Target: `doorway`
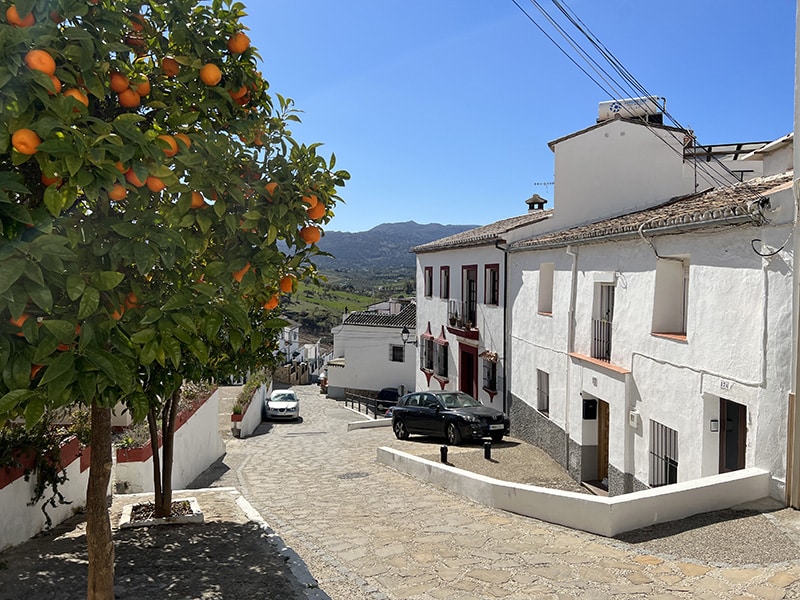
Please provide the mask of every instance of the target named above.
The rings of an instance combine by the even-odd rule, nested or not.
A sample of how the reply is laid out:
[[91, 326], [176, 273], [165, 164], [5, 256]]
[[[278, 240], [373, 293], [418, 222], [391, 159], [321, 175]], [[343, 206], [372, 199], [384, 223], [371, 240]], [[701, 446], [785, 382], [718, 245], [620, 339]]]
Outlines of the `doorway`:
[[598, 411], [597, 416], [598, 438], [598, 463], [597, 468], [598, 476], [598, 480], [607, 484], [608, 476], [609, 454], [609, 403], [598, 399], [597, 404]]
[[747, 419], [747, 408], [743, 405], [726, 399], [720, 398], [720, 438], [719, 455], [720, 463], [719, 472], [724, 473], [745, 468], [745, 454], [747, 433], [746, 429]]
[[460, 349], [459, 384], [459, 390], [470, 394], [473, 398], [478, 399], [477, 372], [478, 374], [477, 363], [478, 354], [477, 347], [461, 344]]

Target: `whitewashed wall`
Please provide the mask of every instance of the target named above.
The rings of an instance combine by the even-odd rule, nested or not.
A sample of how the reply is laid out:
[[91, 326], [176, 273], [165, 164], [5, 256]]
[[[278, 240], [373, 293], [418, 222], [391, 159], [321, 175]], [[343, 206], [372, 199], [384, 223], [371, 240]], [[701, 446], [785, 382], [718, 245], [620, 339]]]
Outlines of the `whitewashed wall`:
[[[8, 547], [22, 543], [45, 529], [46, 519], [41, 509], [45, 499], [33, 506], [28, 505], [32, 498], [35, 485], [35, 474], [29, 481], [19, 478], [0, 490], [0, 511], [3, 515], [0, 519], [0, 552]], [[55, 507], [47, 507], [47, 511], [55, 525], [72, 516], [75, 512], [85, 506], [89, 469], [81, 472], [80, 468], [81, 458], [76, 458], [66, 468], [68, 480], [58, 488], [70, 504], [66, 505], [59, 504]]]
[[345, 366], [331, 366], [327, 369], [328, 379], [329, 395], [333, 396], [336, 390], [346, 388], [368, 390], [379, 390], [385, 387], [398, 387], [402, 385], [409, 390], [414, 389], [414, 374], [418, 363], [413, 345], [405, 345], [404, 362], [390, 361], [390, 346], [402, 346], [401, 331], [396, 327], [373, 327], [343, 324], [334, 329], [335, 356], [345, 358]]
[[[175, 438], [172, 485], [174, 490], [181, 489], [187, 485], [225, 453], [225, 445], [219, 433], [219, 389], [175, 432]], [[117, 462], [115, 466], [114, 480], [117, 491], [124, 489], [125, 493], [153, 492], [153, 481], [152, 457], [145, 461], [129, 462]], [[159, 456], [163, 456], [161, 448]]]

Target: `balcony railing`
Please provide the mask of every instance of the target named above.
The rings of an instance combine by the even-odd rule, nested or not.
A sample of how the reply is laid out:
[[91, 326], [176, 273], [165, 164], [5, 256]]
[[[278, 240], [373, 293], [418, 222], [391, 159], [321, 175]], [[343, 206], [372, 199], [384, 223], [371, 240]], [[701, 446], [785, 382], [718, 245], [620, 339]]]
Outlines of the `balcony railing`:
[[610, 362], [611, 358], [612, 328], [612, 322], [607, 320], [595, 319], [592, 322], [592, 334], [591, 357], [600, 360]]
[[451, 299], [448, 302], [448, 321], [451, 327], [462, 329], [470, 329], [476, 326], [476, 307], [473, 303]]

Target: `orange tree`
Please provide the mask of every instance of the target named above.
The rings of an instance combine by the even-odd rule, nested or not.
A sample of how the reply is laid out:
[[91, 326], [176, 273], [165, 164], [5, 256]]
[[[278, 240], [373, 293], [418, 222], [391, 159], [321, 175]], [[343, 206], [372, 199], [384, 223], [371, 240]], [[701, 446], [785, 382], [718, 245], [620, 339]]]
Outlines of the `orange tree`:
[[87, 492], [88, 598], [113, 598], [113, 547], [105, 497], [111, 470], [110, 407], [123, 402], [139, 420], [181, 380], [207, 375], [223, 354], [232, 365], [245, 360], [273, 336], [279, 324], [268, 316], [252, 320], [256, 310], [274, 311], [278, 292], [315, 273], [312, 260], [322, 224], [328, 222], [347, 174], [317, 153], [318, 145], [297, 144], [287, 126], [297, 119], [290, 100], [270, 95], [241, 22], [244, 6], [227, 0], [56, 0], [13, 0], [0, 3], [0, 134], [0, 421], [22, 416], [30, 427], [47, 412], [78, 403], [92, 407], [91, 470]]

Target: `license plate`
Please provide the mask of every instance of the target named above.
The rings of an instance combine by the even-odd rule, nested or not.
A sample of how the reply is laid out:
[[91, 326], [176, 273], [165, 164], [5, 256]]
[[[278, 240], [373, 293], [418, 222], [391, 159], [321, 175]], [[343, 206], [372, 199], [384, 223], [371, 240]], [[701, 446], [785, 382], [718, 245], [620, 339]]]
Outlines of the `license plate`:
[[504, 425], [502, 424], [492, 424], [490, 425], [489, 426], [489, 430], [500, 430], [504, 429]]

